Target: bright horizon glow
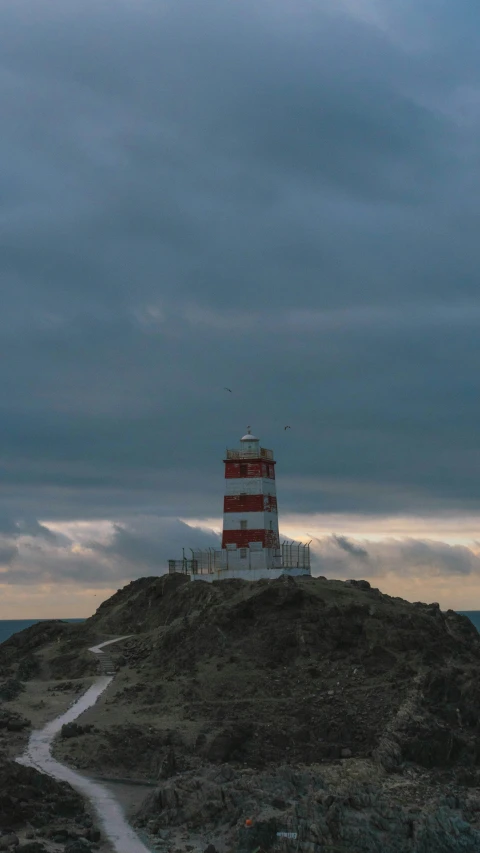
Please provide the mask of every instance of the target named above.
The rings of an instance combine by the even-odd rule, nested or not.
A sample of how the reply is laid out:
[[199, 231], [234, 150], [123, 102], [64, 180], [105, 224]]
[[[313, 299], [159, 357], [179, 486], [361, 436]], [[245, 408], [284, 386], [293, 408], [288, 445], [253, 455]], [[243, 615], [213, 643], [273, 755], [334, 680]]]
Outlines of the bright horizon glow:
[[[374, 562], [375, 574], [368, 575], [370, 563], [366, 562], [363, 577], [383, 592], [410, 600], [438, 601], [442, 609], [467, 610], [480, 610], [480, 570], [477, 576], [475, 565], [471, 571], [446, 571], [444, 566], [435, 564], [435, 551], [430, 563], [419, 560], [418, 571], [411, 562], [403, 574], [398, 564], [388, 567], [388, 555], [408, 543], [430, 543], [448, 548], [458, 546], [469, 550], [474, 559], [480, 555], [480, 517], [473, 515], [457, 516], [445, 514], [425, 517], [407, 516], [369, 516], [350, 514], [305, 514], [281, 513], [281, 537], [303, 542], [313, 539], [313, 552], [319, 554], [319, 546], [333, 537], [343, 537], [373, 553], [372, 546], [376, 545], [379, 550]], [[24, 586], [0, 583], [0, 619], [85, 618], [93, 614], [100, 604], [132, 579], [128, 577], [123, 581], [104, 580], [96, 584], [85, 580], [86, 586], [75, 580]], [[95, 521], [41, 522], [55, 533], [70, 537], [70, 554], [88, 557], [91, 540], [107, 545], [114, 533], [114, 521], [100, 519]], [[202, 518], [182, 517], [181, 522], [221, 536], [222, 516]], [[185, 542], [179, 542], [170, 555], [174, 559], [181, 553], [182, 546], [189, 548], [188, 529]], [[323, 571], [317, 567], [313, 572], [331, 577], [346, 577], [340, 570]], [[166, 568], [159, 563], [157, 571], [145, 569], [144, 575], [161, 575]], [[362, 571], [362, 566], [357, 564], [356, 571]], [[380, 570], [385, 559], [385, 571]]]
[[[281, 536], [301, 541], [333, 535], [338, 535], [377, 542], [394, 537], [439, 540], [451, 545], [462, 545], [472, 548], [479, 548], [480, 516], [451, 517], [447, 515], [423, 517], [413, 516], [369, 516], [340, 514], [299, 514], [287, 513], [281, 515]], [[222, 528], [222, 517], [194, 518], [181, 517], [186, 524], [217, 532], [221, 536]]]

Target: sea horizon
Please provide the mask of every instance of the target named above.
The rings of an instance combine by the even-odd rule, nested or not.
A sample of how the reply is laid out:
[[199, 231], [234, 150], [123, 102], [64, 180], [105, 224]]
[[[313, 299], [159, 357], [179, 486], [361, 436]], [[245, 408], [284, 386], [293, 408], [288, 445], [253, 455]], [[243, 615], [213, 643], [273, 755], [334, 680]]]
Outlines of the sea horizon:
[[[0, 620], [0, 643], [4, 642], [11, 636], [16, 633], [18, 633], [33, 625], [43, 621], [52, 621], [52, 619], [44, 618], [38, 618], [36, 619], [20, 619]], [[87, 617], [79, 618], [59, 618], [60, 621], [71, 622], [81, 622], [85, 621]]]

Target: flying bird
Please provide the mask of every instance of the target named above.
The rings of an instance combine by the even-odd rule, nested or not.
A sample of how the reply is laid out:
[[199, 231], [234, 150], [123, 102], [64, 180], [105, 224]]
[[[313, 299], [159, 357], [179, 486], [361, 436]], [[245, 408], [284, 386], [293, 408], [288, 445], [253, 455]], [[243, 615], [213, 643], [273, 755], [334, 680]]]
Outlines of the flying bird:
[[224, 390], [226, 390], [231, 393], [232, 393], [231, 389], [226, 387], [224, 387]]
[[287, 425], [287, 426], [284, 427], [284, 430], [291, 429], [291, 427]]

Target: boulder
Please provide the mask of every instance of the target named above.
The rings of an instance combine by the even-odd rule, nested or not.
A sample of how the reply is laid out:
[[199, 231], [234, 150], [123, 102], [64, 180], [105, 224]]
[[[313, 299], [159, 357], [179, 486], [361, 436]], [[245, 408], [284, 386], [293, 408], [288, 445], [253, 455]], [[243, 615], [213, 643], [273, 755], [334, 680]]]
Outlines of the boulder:
[[361, 579], [357, 580], [358, 579], [349, 579], [344, 582], [348, 585], [355, 587], [362, 590], [370, 590], [371, 586], [369, 582], [365, 580]]
[[16, 712], [5, 709], [0, 709], [0, 729], [5, 729], [8, 731], [18, 731], [31, 725], [29, 720]]
[[84, 734], [90, 733], [94, 728], [93, 724], [81, 725], [74, 722], [71, 722], [66, 724], [62, 725], [60, 736], [63, 739], [80, 736]]

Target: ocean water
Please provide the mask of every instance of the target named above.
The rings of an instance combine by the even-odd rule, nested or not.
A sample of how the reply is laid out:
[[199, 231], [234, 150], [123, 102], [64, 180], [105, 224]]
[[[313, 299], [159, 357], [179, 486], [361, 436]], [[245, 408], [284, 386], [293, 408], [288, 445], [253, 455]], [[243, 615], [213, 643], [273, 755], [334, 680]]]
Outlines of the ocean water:
[[[13, 634], [21, 631], [41, 621], [50, 621], [48, 620], [0, 620], [0, 643], [5, 641]], [[71, 622], [82, 622], [86, 619], [65, 619], [62, 621]]]
[[468, 617], [480, 633], [480, 611], [461, 611], [459, 612]]

